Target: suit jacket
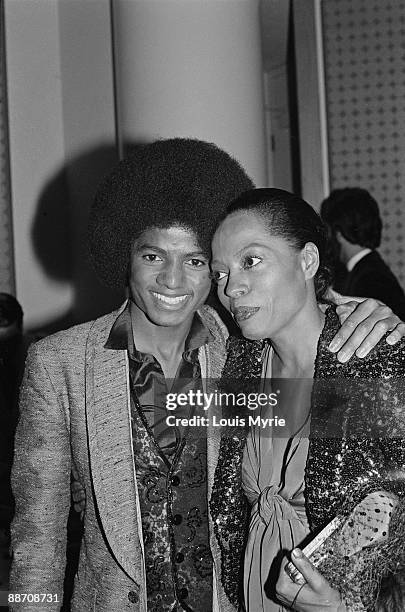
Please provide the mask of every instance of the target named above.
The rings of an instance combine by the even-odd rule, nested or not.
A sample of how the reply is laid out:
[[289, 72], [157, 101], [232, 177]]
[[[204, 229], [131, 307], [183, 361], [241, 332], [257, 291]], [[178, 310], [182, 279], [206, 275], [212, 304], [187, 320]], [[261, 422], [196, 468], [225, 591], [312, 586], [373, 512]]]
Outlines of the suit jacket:
[[[125, 350], [104, 349], [111, 328], [119, 311], [58, 333], [42, 340], [31, 347], [27, 361], [20, 402], [21, 417], [17, 428], [12, 481], [16, 504], [16, 512], [11, 530], [14, 559], [10, 579], [10, 590], [27, 593], [56, 593], [62, 598], [66, 556], [66, 526], [70, 505], [70, 475], [73, 467], [86, 494], [86, 510], [84, 518], [84, 532], [71, 609], [78, 612], [96, 612], [147, 611], [147, 605], [142, 530], [130, 424], [130, 400], [128, 358]], [[198, 349], [202, 380], [219, 377], [225, 360], [226, 328], [213, 310], [205, 305], [199, 313], [214, 336], [214, 340]], [[214, 561], [214, 594], [213, 611], [230, 612], [235, 610], [222, 589], [220, 557], [210, 518], [210, 539]], [[219, 448], [219, 433], [213, 428], [207, 437], [208, 491], [210, 497]], [[17, 610], [39, 610], [42, 606], [26, 604]], [[45, 609], [58, 610], [61, 604], [53, 604]]]
[[390, 307], [402, 320], [405, 320], [405, 295], [397, 279], [377, 251], [372, 251], [360, 260], [347, 275], [341, 291], [343, 295], [352, 296], [372, 297], [380, 300]]

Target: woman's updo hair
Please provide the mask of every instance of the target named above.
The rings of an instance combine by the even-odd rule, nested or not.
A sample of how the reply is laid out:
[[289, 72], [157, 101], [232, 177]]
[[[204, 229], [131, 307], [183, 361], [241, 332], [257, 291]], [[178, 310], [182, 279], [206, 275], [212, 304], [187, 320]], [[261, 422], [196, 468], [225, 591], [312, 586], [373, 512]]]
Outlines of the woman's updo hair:
[[316, 297], [319, 302], [328, 302], [325, 295], [331, 283], [331, 269], [327, 257], [327, 246], [328, 236], [327, 229], [320, 217], [312, 207], [300, 197], [284, 190], [272, 188], [260, 188], [247, 191], [242, 194], [227, 207], [226, 216], [237, 211], [247, 211], [252, 212], [262, 217], [268, 230], [271, 235], [283, 237], [291, 246], [300, 250], [310, 241], [318, 247], [320, 263], [314, 279]]

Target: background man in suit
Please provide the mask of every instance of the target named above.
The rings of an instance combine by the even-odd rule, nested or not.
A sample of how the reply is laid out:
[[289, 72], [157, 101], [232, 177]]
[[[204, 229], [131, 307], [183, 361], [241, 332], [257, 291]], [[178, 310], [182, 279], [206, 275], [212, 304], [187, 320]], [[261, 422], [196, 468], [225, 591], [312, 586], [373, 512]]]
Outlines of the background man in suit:
[[338, 246], [340, 259], [346, 267], [347, 272], [343, 282], [337, 287], [344, 295], [373, 297], [384, 302], [401, 318], [405, 318], [405, 295], [398, 281], [377, 250], [381, 243], [382, 223], [377, 203], [367, 190], [356, 188], [348, 188], [333, 191], [330, 196], [322, 205], [323, 218], [331, 230], [332, 238]]
[[[91, 257], [98, 275], [106, 285], [127, 286], [130, 298], [120, 310], [41, 340], [30, 349], [21, 396], [21, 418], [17, 429], [13, 483], [17, 511], [12, 527], [13, 564], [9, 589], [22, 593], [47, 593], [55, 598], [45, 609], [60, 609], [65, 567], [66, 525], [70, 504], [70, 476], [72, 469], [85, 497], [84, 532], [72, 604], [74, 612], [153, 611], [234, 612], [236, 608], [228, 599], [221, 585], [221, 560], [208, 507], [219, 448], [220, 429], [209, 427], [206, 436], [192, 436], [189, 430], [167, 426], [164, 399], [167, 392], [183, 392], [201, 385], [209, 391], [210, 379], [219, 378], [226, 358], [227, 330], [215, 310], [204, 304], [210, 291], [209, 257], [211, 232], [227, 203], [252, 185], [250, 179], [236, 161], [215, 146], [200, 141], [175, 139], [142, 146], [127, 160], [122, 161], [100, 187], [90, 219], [89, 240]], [[342, 330], [336, 349], [344, 344], [356, 324], [369, 315], [362, 331], [345, 343], [349, 356], [370, 331], [372, 344], [399, 322], [385, 308], [369, 302], [360, 305]], [[10, 609], [41, 610], [41, 603], [26, 602]], [[193, 415], [194, 406], [183, 406], [183, 415]], [[400, 338], [403, 332], [399, 327], [391, 339]], [[374, 325], [379, 318], [384, 321], [377, 331]]]

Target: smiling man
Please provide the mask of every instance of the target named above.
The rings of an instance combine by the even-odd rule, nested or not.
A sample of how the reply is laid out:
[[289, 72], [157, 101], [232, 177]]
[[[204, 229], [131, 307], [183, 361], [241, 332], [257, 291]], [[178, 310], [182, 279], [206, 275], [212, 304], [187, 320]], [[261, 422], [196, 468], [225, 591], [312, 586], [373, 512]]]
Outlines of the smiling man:
[[[239, 164], [216, 146], [196, 140], [173, 139], [139, 147], [129, 159], [122, 161], [100, 187], [91, 215], [88, 234], [91, 256], [97, 274], [106, 285], [128, 287], [129, 298], [119, 311], [48, 337], [30, 348], [21, 397], [21, 416], [17, 432], [13, 484], [17, 511], [12, 527], [13, 563], [9, 590], [18, 593], [49, 594], [46, 610], [60, 610], [66, 559], [66, 526], [70, 503], [70, 478], [72, 470], [85, 498], [84, 533], [72, 604], [73, 612], [157, 611], [234, 612], [237, 608], [226, 595], [222, 585], [221, 558], [208, 509], [219, 448], [219, 432], [193, 438], [188, 430], [166, 426], [166, 393], [186, 393], [219, 377], [226, 358], [227, 330], [215, 310], [204, 304], [211, 288], [209, 265], [210, 241], [218, 217], [230, 201], [253, 185]], [[378, 306], [355, 335], [349, 350], [357, 348], [371, 329], [374, 344], [387, 329], [393, 329], [399, 320]], [[360, 305], [342, 328], [340, 346], [376, 304]], [[45, 605], [27, 599], [10, 610], [43, 610]], [[194, 407], [182, 406], [185, 415], [192, 415]], [[377, 319], [385, 320], [375, 331]]]
[[129, 286], [132, 299], [144, 316], [156, 326], [189, 328], [196, 311], [204, 303], [209, 291], [209, 271], [207, 253], [201, 249], [193, 232], [177, 224], [164, 229], [154, 228], [146, 230], [134, 242], [131, 255]]

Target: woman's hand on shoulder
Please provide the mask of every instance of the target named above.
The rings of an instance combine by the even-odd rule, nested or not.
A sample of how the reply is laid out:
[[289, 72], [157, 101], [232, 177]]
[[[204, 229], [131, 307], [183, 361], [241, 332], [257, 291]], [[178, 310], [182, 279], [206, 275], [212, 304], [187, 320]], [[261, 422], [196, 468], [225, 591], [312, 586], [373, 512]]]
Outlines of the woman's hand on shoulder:
[[277, 596], [282, 604], [293, 610], [300, 612], [346, 612], [346, 606], [342, 601], [339, 592], [331, 587], [326, 579], [317, 570], [304, 555], [300, 549], [294, 549], [291, 555], [291, 559], [294, 565], [302, 576], [293, 580], [285, 570], [285, 564], [281, 567], [280, 575], [276, 587]]
[[365, 357], [377, 344], [387, 332], [392, 332], [386, 337], [386, 342], [391, 345], [396, 344], [405, 334], [405, 323], [400, 320], [389, 307], [375, 299], [369, 298], [362, 300], [347, 298], [338, 295], [336, 311], [342, 326], [329, 345], [329, 349], [336, 354], [339, 361], [346, 362], [355, 354], [360, 358]]

